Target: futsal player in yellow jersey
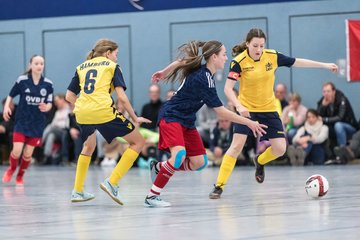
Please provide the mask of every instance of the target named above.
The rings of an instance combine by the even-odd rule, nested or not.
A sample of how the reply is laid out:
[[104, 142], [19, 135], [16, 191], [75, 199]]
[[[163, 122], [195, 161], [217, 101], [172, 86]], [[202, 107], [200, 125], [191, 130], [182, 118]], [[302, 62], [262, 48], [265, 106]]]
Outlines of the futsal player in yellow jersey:
[[[265, 49], [266, 37], [264, 33], [261, 29], [254, 28], [250, 30], [246, 37], [246, 41], [238, 45], [233, 48], [233, 54], [234, 58], [231, 63], [228, 78], [226, 82], [224, 91], [229, 100], [233, 103], [237, 111], [241, 116], [248, 117], [252, 119], [268, 126], [267, 133], [262, 136], [260, 140], [269, 139], [271, 146], [253, 160], [256, 167], [255, 177], [258, 183], [263, 183], [265, 175], [264, 165], [284, 154], [286, 150], [286, 142], [283, 127], [279, 115], [276, 111], [276, 105], [274, 91], [275, 72], [278, 67], [284, 66], [324, 68], [336, 73], [338, 69], [337, 64], [319, 62], [306, 59], [288, 57], [274, 50]], [[235, 165], [237, 157], [241, 152], [246, 141], [249, 130], [246, 126], [234, 123], [234, 133], [231, 145], [227, 152], [225, 153], [214, 189], [208, 196], [212, 199], [219, 199]], [[233, 89], [238, 80], [240, 84], [238, 99], [233, 91]]]
[[148, 123], [152, 121], [141, 117], [137, 117], [125, 93], [126, 87], [120, 67], [116, 64], [118, 51], [118, 46], [115, 42], [105, 39], [100, 39], [92, 50], [88, 55], [87, 60], [78, 66], [74, 76], [66, 94], [66, 99], [71, 103], [75, 105], [74, 111], [77, 122], [80, 128], [81, 136], [84, 143], [82, 151], [78, 159], [75, 182], [71, 197], [71, 202], [81, 202], [94, 199], [94, 195], [84, 191], [84, 184], [91, 157], [96, 145], [96, 135], [95, 131], [98, 130], [109, 144], [115, 137], [123, 137], [130, 145], [123, 154], [119, 162], [111, 174], [112, 175], [99, 185], [113, 200], [123, 206], [119, 193], [118, 182], [132, 166], [143, 146], [145, 141], [133, 124], [120, 113], [117, 110], [111, 95], [115, 89], [118, 99], [129, 114], [133, 121], [139, 123], [143, 122]]

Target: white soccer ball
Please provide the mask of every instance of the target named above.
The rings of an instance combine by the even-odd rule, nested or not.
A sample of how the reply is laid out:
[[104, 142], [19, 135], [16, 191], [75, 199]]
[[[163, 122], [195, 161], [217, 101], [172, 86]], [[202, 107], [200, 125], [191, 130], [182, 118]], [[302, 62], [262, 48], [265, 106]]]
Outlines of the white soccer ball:
[[329, 184], [327, 180], [324, 176], [317, 174], [311, 176], [306, 180], [306, 184], [305, 189], [307, 193], [307, 195], [313, 198], [318, 198], [323, 196], [326, 195], [329, 189]]

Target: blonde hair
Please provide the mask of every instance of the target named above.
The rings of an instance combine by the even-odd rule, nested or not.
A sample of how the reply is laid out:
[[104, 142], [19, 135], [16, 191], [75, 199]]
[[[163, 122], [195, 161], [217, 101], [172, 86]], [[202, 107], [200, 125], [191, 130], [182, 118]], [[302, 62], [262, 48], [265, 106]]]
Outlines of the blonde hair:
[[112, 52], [119, 48], [118, 47], [117, 43], [111, 40], [107, 39], [99, 39], [95, 44], [94, 48], [89, 52], [87, 56], [87, 60], [94, 59], [92, 58], [103, 56], [103, 54], [107, 52], [108, 51]]
[[301, 103], [301, 96], [297, 93], [296, 92], [289, 95], [289, 101], [296, 101], [300, 103]]

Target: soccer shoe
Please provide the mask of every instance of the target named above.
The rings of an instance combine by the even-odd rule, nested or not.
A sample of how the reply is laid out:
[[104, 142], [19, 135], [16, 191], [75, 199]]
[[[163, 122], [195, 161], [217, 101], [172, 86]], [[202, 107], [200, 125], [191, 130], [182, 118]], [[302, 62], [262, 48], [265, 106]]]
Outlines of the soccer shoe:
[[10, 166], [5, 172], [3, 176], [2, 181], [3, 183], [7, 183], [11, 181], [12, 176], [14, 172], [15, 171], [11, 170]]
[[169, 202], [163, 201], [159, 195], [155, 195], [151, 196], [147, 196], [145, 199], [144, 206], [147, 207], [169, 207], [172, 205]]
[[253, 157], [253, 161], [255, 165], [256, 169], [255, 174], [255, 178], [258, 183], [262, 183], [264, 180], [265, 176], [264, 165], [259, 164], [258, 161], [258, 157], [257, 155], [254, 159]]
[[24, 184], [23, 176], [18, 175], [16, 178], [16, 185], [19, 186], [23, 186]]
[[224, 190], [220, 187], [224, 185], [216, 186], [218, 185], [214, 185], [214, 189], [213, 189], [211, 193], [210, 191], [209, 198], [212, 199], [218, 199], [220, 198], [223, 191]]
[[104, 191], [116, 202], [121, 205], [123, 205], [123, 203], [120, 198], [119, 190], [119, 186], [117, 185], [113, 186], [109, 181], [109, 178], [108, 178], [104, 180], [104, 182], [100, 184], [100, 188]]
[[159, 171], [156, 166], [159, 162], [155, 159], [151, 159], [149, 163], [150, 174], [152, 183], [154, 183], [155, 180], [159, 172]]
[[92, 194], [84, 191], [82, 192], [77, 192], [74, 190], [73, 189], [71, 196], [71, 202], [83, 202], [91, 200], [95, 198], [96, 197]]

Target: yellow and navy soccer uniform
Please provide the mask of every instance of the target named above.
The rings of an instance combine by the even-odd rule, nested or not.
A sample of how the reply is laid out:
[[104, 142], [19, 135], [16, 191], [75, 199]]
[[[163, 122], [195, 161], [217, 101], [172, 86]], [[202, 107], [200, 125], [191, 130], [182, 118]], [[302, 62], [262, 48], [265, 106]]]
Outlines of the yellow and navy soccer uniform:
[[77, 123], [79, 124], [81, 131], [82, 138], [84, 141], [97, 129], [110, 144], [113, 138], [126, 135], [131, 132], [134, 128], [133, 124], [120, 113], [116, 110], [114, 102], [111, 95], [116, 87], [121, 87], [126, 91], [126, 85], [119, 65], [104, 57], [97, 57], [86, 61], [78, 66], [77, 66], [75, 74], [68, 88], [72, 92], [79, 95], [76, 101], [74, 111]]
[[[275, 72], [278, 67], [285, 66], [290, 67], [295, 63], [295, 58], [289, 57], [270, 49], [264, 49], [260, 59], [256, 61], [251, 58], [246, 50], [241, 53], [234, 58], [231, 63], [228, 78], [235, 81], [240, 81], [239, 95], [238, 99], [242, 105], [248, 109], [250, 113], [251, 119], [258, 121], [263, 124], [268, 125], [267, 134], [262, 137], [264, 139], [284, 137], [283, 127], [276, 107], [276, 101], [274, 93]], [[239, 124], [235, 124], [234, 133], [249, 134], [250, 130], [247, 126]]]

